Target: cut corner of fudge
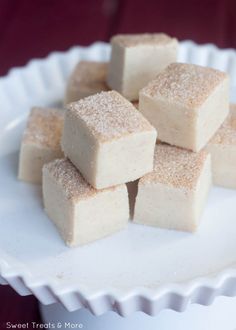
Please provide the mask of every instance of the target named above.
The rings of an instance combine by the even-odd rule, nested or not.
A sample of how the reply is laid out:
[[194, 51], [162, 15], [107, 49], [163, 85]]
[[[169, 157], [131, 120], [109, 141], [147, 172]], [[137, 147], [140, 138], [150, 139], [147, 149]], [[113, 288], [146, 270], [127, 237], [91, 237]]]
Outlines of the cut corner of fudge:
[[227, 74], [218, 70], [197, 65], [184, 63], [172, 63], [159, 74], [140, 91], [139, 98], [139, 110], [150, 122], [158, 130], [158, 137], [161, 141], [197, 152], [204, 148], [210, 139], [215, 133], [227, 116], [229, 111], [229, 78]]
[[236, 189], [236, 104], [231, 104], [229, 114], [226, 119], [218, 130], [209, 142], [206, 148], [211, 154], [212, 162], [213, 184], [227, 188]]
[[33, 107], [30, 112], [27, 122], [27, 124], [22, 137], [19, 160], [18, 178], [21, 180], [33, 183], [41, 183], [42, 177], [42, 168], [44, 164], [53, 160], [54, 159], [63, 157], [63, 153], [61, 149], [60, 143], [64, 120], [64, 110], [57, 108], [37, 107]]
[[43, 196], [45, 211], [49, 217], [56, 226], [60, 234], [68, 246], [72, 246], [83, 245], [105, 237], [124, 229], [128, 222], [129, 214], [128, 195], [126, 185], [124, 184], [100, 190], [95, 189], [87, 183], [81, 174], [67, 158], [56, 160], [43, 166]]
[[162, 33], [157, 33], [147, 34], [119, 35], [114, 36], [111, 40], [111, 44], [112, 50], [110, 63], [108, 67], [107, 83], [111, 89], [117, 90], [119, 92], [129, 100], [133, 101], [138, 99], [139, 90], [142, 88], [169, 64], [177, 60], [178, 43], [176, 39]]
[[161, 143], [156, 145], [154, 161], [154, 171], [144, 176], [139, 181], [135, 207], [134, 222], [141, 224], [154, 226], [162, 228], [193, 232], [199, 226], [201, 215], [205, 206], [211, 184], [211, 159], [209, 154], [204, 150], [198, 153]]
[[109, 90], [106, 82], [107, 76], [108, 64], [107, 62], [87, 61], [83, 60], [78, 63], [72, 72], [68, 80], [64, 100], [64, 105], [76, 101], [80, 99], [97, 93], [103, 91]]
[[99, 93], [70, 104], [66, 113], [65, 122], [62, 138], [62, 148], [66, 155], [79, 170], [89, 183], [96, 188], [99, 189], [135, 180], [152, 170], [153, 164], [154, 149], [156, 141], [157, 133], [155, 129], [132, 104], [116, 91], [108, 91]]

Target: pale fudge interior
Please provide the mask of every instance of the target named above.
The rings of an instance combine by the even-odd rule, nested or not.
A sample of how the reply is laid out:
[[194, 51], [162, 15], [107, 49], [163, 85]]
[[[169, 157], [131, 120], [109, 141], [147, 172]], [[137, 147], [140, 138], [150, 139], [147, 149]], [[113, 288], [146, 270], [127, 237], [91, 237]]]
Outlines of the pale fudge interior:
[[125, 184], [105, 189], [97, 190], [90, 186], [85, 180], [79, 172], [68, 159], [57, 160], [45, 165], [43, 169], [43, 192], [45, 207], [45, 211], [55, 224], [66, 243], [70, 246], [82, 245], [112, 234], [124, 228], [128, 222], [129, 216], [129, 209], [127, 188]]
[[27, 123], [27, 125], [23, 134], [21, 144], [18, 177], [21, 180], [36, 183], [41, 183], [42, 179], [42, 169], [43, 165], [57, 158], [63, 157], [63, 155], [60, 144], [61, 137], [64, 121], [64, 109], [34, 107], [31, 111]]
[[139, 181], [135, 207], [134, 220], [136, 223], [172, 229], [187, 231], [195, 231], [200, 221], [200, 217], [207, 199], [208, 194], [211, 184], [211, 165], [210, 156], [205, 150], [198, 153], [194, 153], [190, 151], [165, 144], [160, 143], [156, 145], [154, 160], [154, 171], [142, 177]]
[[109, 89], [106, 83], [107, 71], [108, 64], [106, 62], [84, 61], [80, 61], [76, 66], [69, 79], [67, 85], [65, 95], [64, 104], [67, 104], [76, 101], [80, 99], [97, 93], [102, 91], [106, 91]]
[[173, 63], [163, 70], [159, 75], [140, 91], [139, 109], [143, 114], [158, 131], [158, 137], [161, 141], [197, 152], [203, 148], [214, 134], [228, 115], [229, 109], [229, 80], [227, 74], [218, 70], [213, 69], [191, 64]]
[[212, 159], [212, 168], [213, 182], [214, 184], [228, 188], [236, 188], [236, 105], [231, 103], [230, 108], [230, 112], [225, 121], [224, 122], [210, 141], [207, 146], [207, 150], [210, 152]]
[[193, 232], [198, 228], [211, 184], [213, 171], [213, 183], [227, 187], [236, 188], [236, 169], [235, 106], [231, 106], [229, 115], [229, 80], [227, 74], [214, 69], [183, 63], [177, 63], [178, 40], [160, 32], [155, 34], [118, 35], [111, 38], [111, 57], [109, 62], [80, 61], [69, 78], [66, 88], [64, 102], [66, 106], [64, 119], [63, 110], [35, 109], [31, 112], [21, 146], [19, 170], [19, 179], [41, 183], [43, 164], [43, 196], [45, 210], [68, 246], [83, 245], [113, 234], [125, 228], [129, 217], [136, 223], [155, 227]]
[[65, 154], [80, 171], [87, 181], [94, 187], [99, 189], [136, 180], [146, 173], [152, 171], [154, 149], [157, 135], [156, 131], [135, 107], [121, 95], [115, 91], [108, 91], [93, 95], [68, 105], [65, 117], [65, 123], [62, 138], [62, 148]]
[[156, 33], [154, 34], [119, 35], [112, 37], [111, 42], [112, 50], [107, 79], [107, 83], [110, 88], [116, 90], [128, 99], [132, 101], [138, 100], [139, 94], [139, 90], [144, 86], [169, 64], [177, 61], [177, 53], [178, 43], [176, 39], [162, 33]]

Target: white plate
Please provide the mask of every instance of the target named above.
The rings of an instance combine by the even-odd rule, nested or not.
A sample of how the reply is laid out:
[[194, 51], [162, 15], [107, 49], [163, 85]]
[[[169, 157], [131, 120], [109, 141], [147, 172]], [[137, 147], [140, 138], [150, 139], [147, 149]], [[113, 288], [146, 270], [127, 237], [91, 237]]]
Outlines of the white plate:
[[[0, 127], [0, 269], [2, 283], [9, 283], [20, 294], [34, 294], [43, 303], [48, 304], [59, 300], [69, 310], [74, 310], [83, 306], [88, 307], [96, 315], [112, 309], [124, 316], [138, 309], [152, 315], [164, 308], [183, 310], [190, 301], [205, 304], [211, 303], [215, 296], [221, 294], [232, 295], [236, 294], [236, 191], [213, 187], [207, 204], [199, 231], [193, 234], [164, 230], [130, 224], [127, 229], [113, 236], [83, 247], [71, 249], [66, 247], [52, 224], [42, 210], [41, 187], [20, 182], [16, 179], [20, 139], [30, 106], [35, 105], [48, 105], [60, 102], [63, 96], [66, 79], [77, 61], [81, 59], [106, 60], [109, 58], [109, 45], [97, 43], [88, 48], [76, 47], [65, 53], [54, 53], [45, 59], [32, 61], [24, 68], [11, 70], [10, 74], [0, 80], [0, 102], [1, 106]], [[236, 90], [236, 53], [232, 50], [220, 50], [212, 45], [198, 46], [191, 42], [182, 42], [180, 48], [179, 60], [212, 66], [227, 71], [231, 74], [231, 92]]]

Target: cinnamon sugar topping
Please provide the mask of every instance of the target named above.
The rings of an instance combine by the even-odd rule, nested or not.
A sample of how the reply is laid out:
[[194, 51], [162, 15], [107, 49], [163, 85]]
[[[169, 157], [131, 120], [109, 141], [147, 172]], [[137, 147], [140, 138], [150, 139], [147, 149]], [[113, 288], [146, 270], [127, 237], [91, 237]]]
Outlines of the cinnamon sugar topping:
[[107, 87], [106, 82], [107, 70], [108, 66], [107, 62], [82, 61], [80, 61], [75, 68], [71, 76], [69, 83], [70, 87], [79, 89], [82, 91], [93, 90], [97, 91], [104, 90], [108, 90], [108, 85]]
[[230, 112], [228, 116], [217, 132], [213, 137], [210, 142], [210, 144], [222, 144], [229, 145], [231, 144], [236, 145], [236, 104], [231, 104], [230, 107]]
[[228, 75], [218, 70], [191, 64], [176, 63], [172, 63], [164, 70], [152, 81], [147, 86], [142, 89], [142, 93], [153, 98], [164, 98], [171, 102], [178, 103], [189, 108], [196, 108], [202, 105], [209, 96], [220, 83], [221, 82], [228, 77]]
[[192, 152], [187, 150], [168, 145], [163, 143], [156, 144], [156, 147], [154, 157], [154, 170], [140, 179], [140, 184], [153, 183], [159, 183], [177, 188], [191, 190], [195, 188], [200, 174], [208, 154], [206, 151], [201, 151], [197, 153]]
[[58, 184], [62, 186], [63, 191], [68, 199], [75, 201], [79, 199], [85, 199], [96, 194], [101, 192], [105, 190], [113, 190], [118, 186], [109, 188], [97, 190], [87, 183], [80, 173], [75, 167], [68, 159], [64, 158], [65, 159], [57, 159], [49, 163], [44, 166], [43, 171], [48, 171]]
[[136, 108], [128, 101], [118, 93], [114, 91], [104, 92], [90, 96], [68, 105], [68, 110], [66, 114], [68, 116], [81, 119], [86, 125], [93, 135], [97, 137], [101, 141], [106, 141], [106, 140], [119, 138], [128, 134], [137, 133], [143, 131], [148, 131], [155, 130]]
[[119, 44], [120, 46], [127, 47], [132, 47], [142, 45], [165, 45], [173, 41], [174, 39], [177, 43], [176, 39], [172, 38], [167, 35], [163, 33], [155, 33], [151, 34], [145, 33], [147, 34], [120, 34], [113, 37], [112, 36], [111, 42]]
[[28, 119], [27, 126], [24, 133], [23, 138], [23, 143], [31, 143], [54, 149], [60, 149], [60, 142], [64, 120], [64, 109], [47, 108], [33, 107]]

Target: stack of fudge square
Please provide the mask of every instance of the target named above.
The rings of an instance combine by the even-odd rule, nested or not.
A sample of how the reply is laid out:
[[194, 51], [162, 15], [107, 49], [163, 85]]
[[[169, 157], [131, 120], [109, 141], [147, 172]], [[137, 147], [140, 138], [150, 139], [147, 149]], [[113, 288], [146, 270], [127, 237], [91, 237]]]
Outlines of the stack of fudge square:
[[137, 35], [116, 35], [111, 40], [111, 58], [109, 63], [86, 61], [80, 61], [69, 78], [65, 94], [65, 110], [45, 108], [33, 108], [22, 140], [19, 169], [19, 179], [40, 184], [42, 180], [45, 211], [56, 226], [65, 242], [70, 246], [88, 243], [112, 234], [126, 227], [129, 218], [139, 224], [193, 232], [198, 227], [203, 209], [212, 183], [230, 188], [236, 188], [236, 105], [229, 105], [229, 79], [227, 74], [215, 69], [177, 62], [178, 41], [164, 34], [141, 34]]

